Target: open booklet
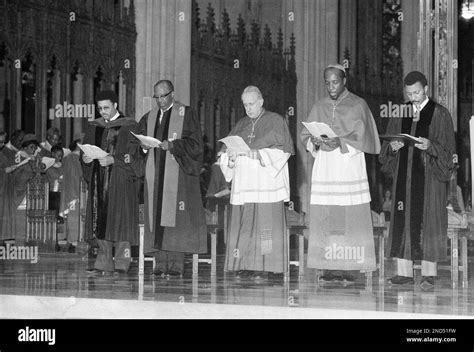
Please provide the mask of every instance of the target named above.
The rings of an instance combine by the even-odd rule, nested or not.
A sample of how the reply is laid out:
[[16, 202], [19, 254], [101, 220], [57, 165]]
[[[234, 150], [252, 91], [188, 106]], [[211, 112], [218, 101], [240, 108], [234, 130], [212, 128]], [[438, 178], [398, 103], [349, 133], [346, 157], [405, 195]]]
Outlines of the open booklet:
[[136, 134], [131, 131], [129, 132], [142, 142], [141, 143], [145, 146], [151, 148], [159, 148], [162, 142], [157, 139], [153, 137], [139, 134]]
[[422, 143], [421, 139], [408, 134], [398, 134], [394, 135], [380, 135], [379, 137], [384, 140], [393, 141], [398, 141], [402, 142], [406, 145], [408, 145], [412, 146], [416, 144]]
[[312, 121], [314, 122], [302, 122], [306, 129], [310, 132], [312, 136], [320, 138], [333, 138], [338, 137], [336, 133], [325, 123], [318, 122]]
[[42, 157], [41, 161], [42, 161], [43, 165], [44, 163], [46, 167], [45, 170], [47, 170], [55, 164], [56, 160], [54, 158], [46, 157]]
[[249, 146], [246, 143], [240, 136], [229, 136], [219, 140], [220, 142], [224, 143], [227, 147], [227, 149], [235, 152], [239, 154], [240, 153], [245, 154], [249, 152], [250, 150]]
[[78, 147], [83, 151], [85, 155], [92, 159], [99, 159], [103, 158], [109, 154], [100, 148], [94, 145], [86, 144], [81, 144], [77, 143]]

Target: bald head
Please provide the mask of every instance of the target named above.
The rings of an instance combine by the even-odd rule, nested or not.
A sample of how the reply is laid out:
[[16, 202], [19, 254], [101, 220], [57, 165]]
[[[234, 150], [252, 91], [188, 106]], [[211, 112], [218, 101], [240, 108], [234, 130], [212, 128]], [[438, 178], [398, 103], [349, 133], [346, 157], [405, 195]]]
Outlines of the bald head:
[[241, 97], [245, 109], [248, 116], [253, 119], [259, 117], [263, 109], [263, 104], [264, 100], [261, 92], [258, 87], [254, 86], [249, 86], [244, 89]]

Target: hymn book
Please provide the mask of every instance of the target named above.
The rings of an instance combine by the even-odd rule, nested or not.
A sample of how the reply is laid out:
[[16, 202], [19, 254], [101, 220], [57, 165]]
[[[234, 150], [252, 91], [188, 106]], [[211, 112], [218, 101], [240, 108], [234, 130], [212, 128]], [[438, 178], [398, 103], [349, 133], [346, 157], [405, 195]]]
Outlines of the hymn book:
[[85, 155], [92, 159], [101, 159], [109, 155], [109, 154], [100, 148], [94, 145], [87, 144], [83, 145], [78, 143], [79, 148], [83, 151]]
[[139, 139], [143, 146], [150, 148], [159, 148], [162, 142], [157, 139], [153, 137], [139, 134], [136, 134], [131, 131], [129, 132], [137, 138], [138, 139]]
[[41, 162], [46, 166], [45, 170], [49, 169], [51, 167], [55, 164], [56, 160], [54, 158], [46, 157], [42, 157]]
[[333, 138], [338, 137], [334, 131], [325, 123], [323, 123], [312, 121], [314, 122], [302, 122], [302, 123], [306, 129], [310, 132], [312, 136], [319, 138]]
[[394, 141], [398, 141], [403, 143], [406, 145], [413, 146], [416, 144], [422, 143], [422, 142], [421, 138], [418, 138], [408, 134], [399, 134], [395, 135], [380, 135], [381, 139], [390, 141], [390, 142]]
[[229, 136], [219, 140], [220, 142], [224, 143], [229, 151], [232, 151], [237, 153], [238, 154], [246, 154], [251, 151], [250, 150], [250, 149], [246, 142], [239, 136]]

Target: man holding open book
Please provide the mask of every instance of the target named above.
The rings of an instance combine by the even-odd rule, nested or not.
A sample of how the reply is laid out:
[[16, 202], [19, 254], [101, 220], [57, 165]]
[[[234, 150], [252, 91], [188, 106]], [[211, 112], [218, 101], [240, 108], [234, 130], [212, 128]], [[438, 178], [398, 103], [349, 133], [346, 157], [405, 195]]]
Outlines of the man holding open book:
[[327, 270], [319, 278], [319, 283], [334, 282], [349, 284], [354, 282], [354, 277], [348, 274], [351, 269], [363, 272], [370, 272], [376, 270], [375, 253], [370, 205], [371, 200], [367, 175], [364, 153], [378, 154], [380, 149], [379, 137], [373, 117], [366, 102], [346, 89], [346, 76], [344, 67], [340, 65], [329, 65], [324, 73], [326, 87], [329, 95], [315, 103], [301, 134], [301, 140], [314, 158], [314, 162], [311, 182], [310, 217], [307, 267]]
[[422, 268], [422, 276], [421, 287], [425, 289], [433, 289], [437, 272], [436, 262], [447, 260], [447, 217], [446, 202], [447, 185], [454, 169], [453, 158], [455, 151], [455, 143], [452, 119], [447, 109], [427, 97], [428, 88], [426, 76], [417, 71], [412, 71], [404, 79], [405, 92], [413, 107], [414, 115], [390, 120], [387, 129], [387, 135], [405, 134], [418, 138], [418, 143], [406, 143], [402, 140], [396, 139], [384, 142], [380, 156], [383, 171], [393, 179], [391, 220], [387, 251], [388, 256], [396, 258], [396, 275], [388, 281], [392, 284], [413, 284], [413, 260], [421, 260]]
[[263, 108], [264, 99], [259, 89], [254, 86], [249, 86], [242, 92], [242, 101], [247, 115], [239, 120], [227, 137], [221, 140], [226, 144], [219, 153], [221, 168], [227, 182], [232, 181], [231, 196], [232, 212], [226, 251], [225, 270], [235, 272], [237, 277], [258, 280], [266, 280], [269, 273], [284, 273], [288, 263], [288, 238], [286, 234], [286, 223], [284, 201], [289, 201], [290, 193], [288, 166], [288, 159], [294, 152], [294, 148], [287, 124], [283, 117]]
[[[130, 132], [136, 128], [137, 124], [134, 119], [124, 117], [117, 109], [118, 99], [114, 91], [100, 91], [96, 97], [97, 107], [101, 117], [88, 123], [83, 146], [81, 144], [83, 172], [88, 188], [88, 197], [86, 211], [86, 240], [96, 236], [99, 247], [94, 267], [87, 271], [92, 275], [108, 275], [114, 273], [127, 273], [131, 263], [131, 246], [138, 244], [138, 179], [136, 174], [138, 146]], [[115, 246], [115, 254], [112, 252]]]

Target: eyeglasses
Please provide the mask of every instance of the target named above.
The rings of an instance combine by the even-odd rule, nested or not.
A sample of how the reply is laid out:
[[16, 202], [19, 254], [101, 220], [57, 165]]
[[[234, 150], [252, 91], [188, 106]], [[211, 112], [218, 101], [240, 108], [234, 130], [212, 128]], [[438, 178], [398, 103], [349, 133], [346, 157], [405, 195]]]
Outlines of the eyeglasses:
[[165, 98], [170, 95], [173, 91], [173, 90], [163, 95], [153, 95], [153, 98], [157, 99], [161, 99]]

